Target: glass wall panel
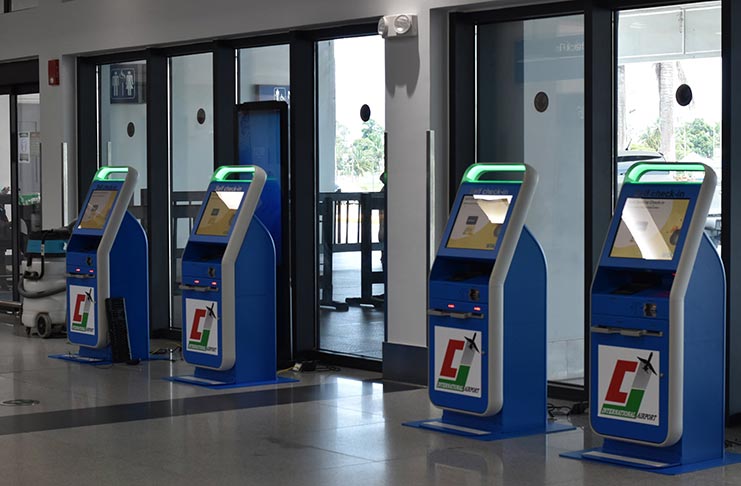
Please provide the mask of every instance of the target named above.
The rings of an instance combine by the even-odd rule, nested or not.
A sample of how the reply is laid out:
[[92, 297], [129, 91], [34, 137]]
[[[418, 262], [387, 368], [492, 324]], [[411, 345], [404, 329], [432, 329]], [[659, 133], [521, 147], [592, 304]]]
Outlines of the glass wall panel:
[[211, 52], [170, 58], [170, 89], [171, 171], [171, 266], [173, 302], [172, 307], [172, 321], [174, 327], [180, 327], [182, 322], [181, 293], [177, 284], [181, 279], [180, 271], [182, 254], [201, 205], [205, 191], [214, 169], [213, 86], [213, 61]]
[[584, 375], [584, 204], [584, 34], [583, 15], [481, 25], [477, 29], [477, 161], [488, 162], [523, 161], [533, 166], [540, 174], [539, 184], [527, 220], [527, 225], [542, 245], [548, 265], [548, 379], [582, 384]]
[[[144, 212], [142, 207], [146, 205], [146, 198], [141, 197], [147, 187], [147, 127], [146, 104], [146, 61], [133, 61], [123, 63], [103, 65], [99, 66], [99, 166], [131, 166], [139, 172], [137, 188], [133, 200], [133, 209], [136, 216], [142, 220]], [[141, 220], [146, 229], [146, 221]]]

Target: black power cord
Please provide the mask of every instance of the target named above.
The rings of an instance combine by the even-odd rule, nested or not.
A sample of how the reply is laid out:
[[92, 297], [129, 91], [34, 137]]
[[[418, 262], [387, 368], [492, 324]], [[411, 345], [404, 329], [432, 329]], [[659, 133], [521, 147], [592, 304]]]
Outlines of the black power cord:
[[302, 362], [296, 362], [294, 366], [286, 370], [280, 370], [282, 371], [305, 372], [336, 372], [341, 371], [340, 367], [329, 365], [325, 365], [316, 360], [307, 360]]
[[570, 406], [566, 405], [562, 406], [558, 406], [554, 404], [550, 403], [547, 404], [547, 411], [550, 418], [554, 419], [558, 416], [562, 416], [569, 417], [573, 415], [580, 415], [586, 413], [588, 410], [589, 406], [588, 402], [577, 402]]
[[740, 442], [737, 440], [729, 439], [725, 439], [725, 447], [727, 448], [731, 448], [737, 446], [741, 446], [741, 442]]

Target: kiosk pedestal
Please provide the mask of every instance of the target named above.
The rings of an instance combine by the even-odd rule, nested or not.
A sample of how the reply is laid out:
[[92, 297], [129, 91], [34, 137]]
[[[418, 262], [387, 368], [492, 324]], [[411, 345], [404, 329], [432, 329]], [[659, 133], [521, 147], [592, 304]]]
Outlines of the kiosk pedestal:
[[183, 358], [196, 367], [193, 375], [171, 377], [170, 380], [212, 388], [228, 388], [294, 381], [276, 376], [276, 260], [273, 240], [269, 232], [254, 214], [266, 180], [266, 173], [258, 166], [223, 166], [216, 171], [209, 186], [202, 208], [184, 252], [182, 262], [183, 340]]
[[[67, 282], [67, 332], [69, 341], [80, 346], [78, 354], [53, 355], [52, 357], [93, 364], [111, 363], [112, 351], [109, 338], [109, 325], [104, 301], [111, 297], [124, 299], [130, 355], [131, 360], [144, 360], [149, 358], [149, 324], [148, 251], [146, 234], [140, 223], [127, 210], [133, 195], [138, 175], [135, 169], [128, 167], [103, 167], [96, 173], [76, 225], [68, 243], [66, 260]], [[124, 179], [114, 178], [123, 175]]]
[[[716, 183], [713, 170], [702, 164], [657, 164], [637, 163], [628, 170], [592, 287], [590, 375], [591, 379], [590, 421], [593, 431], [604, 438], [603, 447], [563, 455], [567, 457], [607, 462], [667, 474], [677, 474], [739, 461], [741, 456], [724, 454], [725, 320], [725, 275], [719, 255], [703, 230]], [[675, 176], [666, 182], [642, 182], [641, 177], [657, 170]]]
[[573, 429], [546, 421], [546, 263], [541, 247], [524, 224], [538, 178], [534, 169], [524, 164], [476, 164], [467, 169], [429, 279], [429, 395], [433, 404], [443, 409], [442, 419], [412, 422], [407, 425], [487, 440]]

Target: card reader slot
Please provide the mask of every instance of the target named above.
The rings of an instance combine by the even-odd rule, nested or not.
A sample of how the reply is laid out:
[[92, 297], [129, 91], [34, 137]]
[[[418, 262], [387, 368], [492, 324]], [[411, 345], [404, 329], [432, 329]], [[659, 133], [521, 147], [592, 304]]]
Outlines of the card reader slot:
[[458, 319], [467, 319], [471, 318], [478, 319], [483, 319], [483, 313], [465, 312], [447, 311], [435, 309], [428, 309], [428, 315], [433, 316], [450, 317]]
[[180, 290], [189, 290], [201, 292], [213, 292], [218, 291], [218, 287], [201, 286], [195, 285], [180, 284], [179, 287]]
[[88, 279], [95, 278], [94, 274], [71, 273], [67, 272], [66, 276], [72, 278], [84, 279]]
[[627, 337], [663, 337], [663, 331], [650, 330], [644, 329], [636, 329], [619, 327], [599, 326], [591, 326], [591, 333], [604, 334], [618, 334]]

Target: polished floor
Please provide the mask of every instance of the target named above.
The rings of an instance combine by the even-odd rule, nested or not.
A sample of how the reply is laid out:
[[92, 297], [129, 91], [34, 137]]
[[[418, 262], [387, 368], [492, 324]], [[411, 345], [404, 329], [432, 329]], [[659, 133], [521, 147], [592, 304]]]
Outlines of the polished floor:
[[[383, 383], [378, 374], [349, 370], [315, 373], [287, 374], [301, 380], [295, 384], [215, 391], [165, 381], [161, 378], [190, 371], [190, 367], [175, 356], [175, 361], [153, 361], [135, 366], [121, 365], [97, 367], [49, 359], [46, 354], [75, 351], [63, 338], [46, 340], [16, 336], [11, 328], [0, 324], [0, 402], [15, 399], [39, 400], [32, 406], [0, 406], [0, 484], [19, 485], [300, 485], [543, 485], [562, 486], [601, 485], [741, 485], [741, 465], [673, 477], [560, 458], [558, 453], [598, 445], [599, 441], [585, 428], [586, 416], [560, 418], [578, 425], [576, 430], [548, 436], [537, 436], [487, 443], [401, 426], [404, 421], [439, 416], [439, 411], [429, 405], [425, 389], [403, 384]], [[730, 430], [727, 437], [738, 440], [741, 430]], [[152, 348], [169, 344], [157, 341]]]

